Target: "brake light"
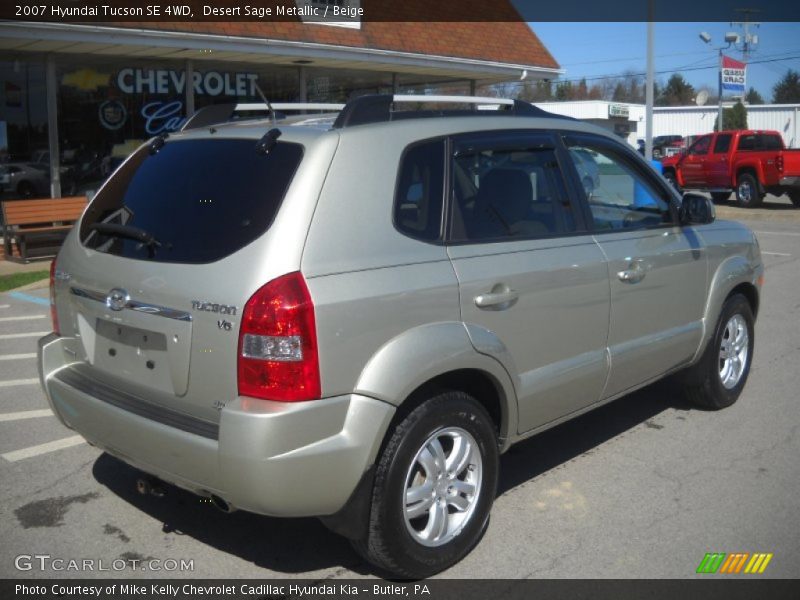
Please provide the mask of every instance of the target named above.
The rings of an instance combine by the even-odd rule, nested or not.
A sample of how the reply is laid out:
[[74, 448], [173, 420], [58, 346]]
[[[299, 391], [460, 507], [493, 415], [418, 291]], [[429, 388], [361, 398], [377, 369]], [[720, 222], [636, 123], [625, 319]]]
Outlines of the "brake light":
[[50, 311], [53, 331], [56, 335], [60, 335], [60, 331], [56, 306], [55, 301], [55, 279], [56, 261], [55, 259], [51, 262], [49, 280]]
[[784, 158], [782, 154], [779, 154], [776, 159], [776, 165], [777, 169], [779, 172], [783, 172], [784, 168]]
[[264, 285], [246, 303], [242, 316], [238, 352], [238, 395], [278, 401], [302, 401], [320, 398], [321, 392], [314, 306], [302, 274], [296, 272], [282, 276]]

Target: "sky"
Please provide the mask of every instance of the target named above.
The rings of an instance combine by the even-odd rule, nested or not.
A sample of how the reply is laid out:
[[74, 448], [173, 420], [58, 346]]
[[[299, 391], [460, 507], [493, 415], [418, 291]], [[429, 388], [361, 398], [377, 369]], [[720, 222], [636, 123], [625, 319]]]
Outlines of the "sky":
[[[566, 72], [561, 79], [576, 80], [585, 77], [591, 87], [591, 78], [619, 74], [627, 70], [644, 73], [646, 68], [647, 23], [568, 22], [564, 23], [529, 23], [533, 30]], [[654, 47], [656, 80], [666, 81], [671, 73], [658, 73], [662, 71], [678, 71], [696, 88], [706, 85], [713, 90], [717, 89], [718, 48], [724, 45], [725, 32], [736, 32], [742, 36], [742, 29], [727, 23], [655, 23]], [[747, 75], [747, 88], [754, 87], [769, 103], [772, 98], [772, 89], [789, 68], [800, 72], [800, 23], [779, 23], [771, 22], [750, 30], [759, 36], [758, 46], [751, 55]], [[725, 52], [727, 56], [741, 60], [741, 52], [733, 48]], [[703, 30], [712, 36], [711, 44], [704, 43], [698, 35]]]

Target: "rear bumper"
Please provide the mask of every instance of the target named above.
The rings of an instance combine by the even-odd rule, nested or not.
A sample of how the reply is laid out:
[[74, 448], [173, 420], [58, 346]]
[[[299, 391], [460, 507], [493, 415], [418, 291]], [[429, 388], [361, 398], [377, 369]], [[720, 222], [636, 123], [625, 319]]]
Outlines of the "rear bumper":
[[[218, 430], [213, 424], [191, 423], [191, 416], [181, 420], [158, 418], [164, 409], [155, 406], [155, 412], [135, 410], [119, 400], [121, 393], [111, 394], [101, 386], [81, 385], [70, 365], [74, 360], [64, 349], [64, 339], [50, 335], [40, 340], [38, 361], [41, 381], [51, 407], [63, 424], [79, 433], [95, 446], [145, 472], [201, 495], [217, 495], [234, 507], [261, 514], [286, 517], [331, 515], [343, 507], [366, 470], [372, 465], [395, 408], [387, 403], [353, 394], [307, 402], [292, 403], [272, 402], [238, 397], [228, 402], [220, 412]], [[147, 408], [146, 399], [139, 402]]]
[[779, 181], [779, 185], [783, 187], [800, 187], [800, 176], [788, 176], [786, 177], [782, 177]]

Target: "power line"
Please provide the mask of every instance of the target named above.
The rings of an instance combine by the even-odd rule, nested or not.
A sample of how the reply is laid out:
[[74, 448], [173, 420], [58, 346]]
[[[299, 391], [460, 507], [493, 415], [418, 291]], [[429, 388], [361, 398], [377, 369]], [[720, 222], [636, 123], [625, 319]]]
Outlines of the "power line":
[[[646, 72], [637, 72], [633, 73], [619, 73], [600, 76], [588, 77], [582, 77], [571, 79], [561, 79], [553, 80], [553, 83], [558, 84], [586, 81], [586, 82], [613, 79], [618, 79], [622, 77], [642, 77], [646, 76]], [[660, 75], [684, 72], [718, 69], [719, 67], [715, 59], [715, 64], [706, 66], [688, 67], [656, 71], [654, 75]], [[781, 62], [789, 60], [800, 59], [800, 55], [789, 56], [752, 61], [748, 65], [764, 64], [769, 63]], [[526, 81], [507, 82], [512, 85], [525, 85]], [[711, 60], [710, 56], [702, 60]]]

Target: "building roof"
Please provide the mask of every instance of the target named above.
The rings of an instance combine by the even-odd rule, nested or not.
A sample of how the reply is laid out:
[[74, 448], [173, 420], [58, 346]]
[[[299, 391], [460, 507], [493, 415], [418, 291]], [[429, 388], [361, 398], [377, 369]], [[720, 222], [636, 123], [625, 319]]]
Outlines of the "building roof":
[[114, 23], [118, 27], [232, 36], [270, 40], [292, 41], [360, 48], [364, 48], [478, 60], [516, 65], [558, 69], [559, 65], [528, 25], [520, 20], [500, 22], [362, 22], [360, 29], [355, 29], [300, 22], [136, 22]]

